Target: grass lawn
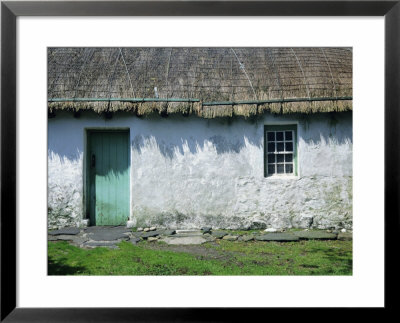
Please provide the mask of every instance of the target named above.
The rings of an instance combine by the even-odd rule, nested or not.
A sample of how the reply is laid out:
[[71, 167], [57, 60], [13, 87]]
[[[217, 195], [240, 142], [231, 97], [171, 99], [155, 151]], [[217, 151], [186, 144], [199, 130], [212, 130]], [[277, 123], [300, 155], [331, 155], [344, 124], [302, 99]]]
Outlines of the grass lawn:
[[83, 249], [70, 245], [66, 241], [56, 242], [48, 242], [48, 275], [55, 275], [352, 275], [352, 241], [340, 241], [336, 240], [320, 241], [314, 240], [282, 243], [276, 242], [233, 242], [220, 240], [215, 243], [191, 246], [172, 246], [156, 242], [142, 242], [137, 245], [133, 245], [128, 242], [121, 242], [118, 249], [99, 248], [93, 249]]

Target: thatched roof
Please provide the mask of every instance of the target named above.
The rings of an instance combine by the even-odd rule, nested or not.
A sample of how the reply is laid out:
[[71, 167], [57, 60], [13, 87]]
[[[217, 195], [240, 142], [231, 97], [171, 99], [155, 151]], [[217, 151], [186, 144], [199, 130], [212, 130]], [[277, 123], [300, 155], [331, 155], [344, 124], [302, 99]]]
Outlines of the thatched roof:
[[77, 111], [89, 109], [99, 112], [131, 111], [139, 116], [155, 112], [164, 115], [173, 113], [192, 114], [208, 118], [238, 115], [249, 116], [269, 111], [276, 113], [302, 113], [344, 111], [352, 109], [352, 49], [346, 48], [48, 48], [48, 107], [50, 112], [61, 109]]

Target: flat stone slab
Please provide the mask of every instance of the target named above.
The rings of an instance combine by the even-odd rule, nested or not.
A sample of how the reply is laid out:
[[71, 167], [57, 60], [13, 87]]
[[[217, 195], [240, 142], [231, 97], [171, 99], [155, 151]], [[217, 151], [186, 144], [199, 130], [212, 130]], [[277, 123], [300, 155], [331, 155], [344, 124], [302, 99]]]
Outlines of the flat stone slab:
[[48, 236], [48, 240], [51, 241], [72, 241], [74, 236], [75, 235], [55, 235], [53, 236]]
[[133, 237], [139, 238], [146, 232], [141, 231], [143, 232], [132, 232], [131, 235]]
[[48, 232], [49, 235], [75, 235], [79, 234], [81, 230], [80, 228], [72, 227], [67, 227], [57, 230], [53, 230]]
[[228, 235], [228, 233], [223, 231], [213, 231], [212, 233], [212, 237], [213, 236], [217, 238], [222, 238], [227, 235]]
[[176, 235], [182, 237], [202, 236], [203, 234], [203, 232], [202, 231], [194, 230], [176, 230]]
[[291, 234], [285, 233], [269, 233], [267, 234], [255, 236], [255, 238], [254, 239], [258, 241], [276, 241], [280, 242], [293, 241], [298, 241], [299, 239], [300, 238]]
[[59, 235], [55, 236], [49, 236], [48, 239], [50, 241], [67, 241], [71, 242], [76, 245], [80, 245], [85, 242], [89, 240], [86, 236], [78, 235]]
[[207, 242], [207, 240], [200, 236], [194, 236], [190, 237], [165, 237], [165, 238], [160, 241], [162, 241], [170, 245], [198, 245]]
[[341, 232], [340, 232], [337, 237], [338, 240], [345, 241], [351, 241], [352, 239], [352, 233], [348, 232], [343, 233]]
[[116, 245], [116, 244], [120, 242], [121, 241], [112, 241], [100, 242], [94, 241], [91, 241], [84, 243], [84, 246], [87, 247], [112, 247]]
[[93, 233], [89, 236], [90, 240], [100, 241], [104, 241], [123, 240], [129, 240], [129, 236], [123, 233], [119, 232], [111, 232], [113, 231], [107, 232], [108, 231], [103, 231], [101, 232]]
[[333, 233], [329, 233], [324, 231], [294, 231], [293, 234], [303, 240], [335, 240], [337, 237], [337, 235]]

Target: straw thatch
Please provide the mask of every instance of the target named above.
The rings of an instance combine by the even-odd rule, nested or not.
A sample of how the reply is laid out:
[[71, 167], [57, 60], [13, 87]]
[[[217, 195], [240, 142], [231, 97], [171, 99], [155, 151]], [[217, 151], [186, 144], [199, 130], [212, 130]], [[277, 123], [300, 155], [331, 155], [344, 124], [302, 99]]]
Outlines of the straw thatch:
[[[186, 115], [193, 114], [207, 118], [238, 115], [248, 117], [268, 111], [275, 113], [308, 113], [352, 110], [352, 50], [348, 48], [48, 48], [48, 105], [49, 113], [59, 109], [76, 111], [89, 109], [98, 112], [130, 111], [139, 116], [154, 113], [165, 115], [176, 113]], [[177, 98], [193, 102], [175, 102]]]

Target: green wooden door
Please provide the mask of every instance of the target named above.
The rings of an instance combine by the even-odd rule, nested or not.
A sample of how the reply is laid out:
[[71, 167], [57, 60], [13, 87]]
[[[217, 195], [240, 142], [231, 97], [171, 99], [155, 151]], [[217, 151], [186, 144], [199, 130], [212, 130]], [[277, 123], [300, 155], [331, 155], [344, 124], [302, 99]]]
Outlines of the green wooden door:
[[89, 208], [90, 220], [92, 225], [125, 225], [129, 217], [129, 163], [130, 159], [129, 152], [129, 132], [125, 131], [92, 131], [88, 133], [88, 150], [89, 200]]

